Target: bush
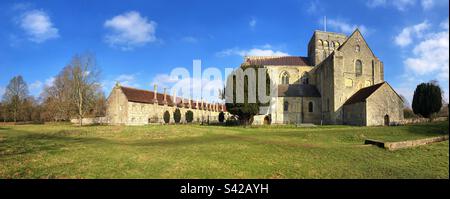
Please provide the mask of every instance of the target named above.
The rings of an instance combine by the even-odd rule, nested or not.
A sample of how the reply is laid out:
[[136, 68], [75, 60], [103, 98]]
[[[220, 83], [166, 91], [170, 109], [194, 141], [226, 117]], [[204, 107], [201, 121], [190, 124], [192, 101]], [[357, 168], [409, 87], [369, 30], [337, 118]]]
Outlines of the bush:
[[218, 121], [221, 123], [223, 123], [225, 119], [225, 116], [223, 112], [220, 112], [218, 116]]
[[414, 92], [413, 100], [412, 104], [412, 108], [415, 114], [418, 114], [424, 116], [422, 117], [430, 118], [433, 113], [436, 113], [441, 109], [442, 105], [442, 91], [438, 84], [436, 83], [431, 82], [429, 83], [425, 83], [419, 84]]
[[165, 111], [163, 117], [165, 123], [168, 124], [170, 121], [170, 113], [167, 111]]
[[193, 120], [193, 112], [189, 110], [185, 113], [186, 122], [191, 123]]
[[174, 118], [175, 123], [180, 123], [181, 117], [181, 113], [179, 109], [177, 108], [174, 112], [173, 116]]
[[238, 120], [234, 117], [231, 117], [227, 119], [225, 123], [226, 126], [235, 126], [240, 125], [240, 121]]
[[414, 114], [413, 110], [409, 108], [404, 108], [403, 110], [404, 118], [407, 119], [414, 118], [418, 118], [418, 116]]

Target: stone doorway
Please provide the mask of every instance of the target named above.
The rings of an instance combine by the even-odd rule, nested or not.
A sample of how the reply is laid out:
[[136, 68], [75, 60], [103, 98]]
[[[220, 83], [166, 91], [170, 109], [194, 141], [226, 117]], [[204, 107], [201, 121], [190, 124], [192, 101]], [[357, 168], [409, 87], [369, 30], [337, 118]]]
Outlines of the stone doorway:
[[390, 122], [390, 120], [389, 115], [385, 115], [384, 118], [384, 126], [389, 126]]

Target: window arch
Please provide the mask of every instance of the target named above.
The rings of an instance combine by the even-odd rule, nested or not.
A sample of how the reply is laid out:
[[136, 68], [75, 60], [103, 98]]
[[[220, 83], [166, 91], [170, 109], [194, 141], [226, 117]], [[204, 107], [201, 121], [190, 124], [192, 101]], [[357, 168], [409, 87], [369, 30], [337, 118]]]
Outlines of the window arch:
[[289, 84], [289, 75], [286, 71], [282, 73], [281, 78], [281, 84]]
[[339, 48], [340, 44], [340, 43], [336, 41], [334, 45], [335, 45], [335, 48]]
[[325, 40], [324, 42], [323, 40], [323, 46], [325, 47], [329, 47], [329, 42]]
[[283, 109], [284, 111], [288, 111], [289, 104], [286, 100], [283, 105]]
[[362, 61], [360, 60], [356, 60], [355, 65], [355, 72], [356, 76], [361, 76], [362, 74]]
[[310, 113], [314, 111], [313, 102], [309, 102], [308, 105], [308, 112], [310, 112]]
[[360, 52], [360, 46], [358, 45], [356, 45], [355, 50], [356, 52]]
[[318, 44], [317, 42], [318, 47], [323, 47], [323, 41], [322, 40], [318, 40]]

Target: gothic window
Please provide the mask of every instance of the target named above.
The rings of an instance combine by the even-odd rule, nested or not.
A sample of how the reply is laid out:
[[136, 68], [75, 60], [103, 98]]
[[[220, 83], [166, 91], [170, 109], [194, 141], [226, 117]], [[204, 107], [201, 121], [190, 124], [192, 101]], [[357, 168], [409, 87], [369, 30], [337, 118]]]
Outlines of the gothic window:
[[289, 104], [286, 100], [283, 105], [283, 109], [284, 111], [288, 111]]
[[289, 74], [286, 72], [284, 72], [281, 77], [281, 83], [284, 84], [289, 84]]
[[356, 60], [355, 65], [355, 72], [356, 76], [361, 76], [362, 74], [362, 64], [361, 60]]
[[360, 52], [360, 46], [358, 45], [356, 45], [355, 50], [356, 52]]
[[308, 112], [311, 112], [309, 113], [313, 112], [313, 102], [309, 102], [308, 105]]
[[322, 40], [318, 40], [318, 47], [323, 47], [323, 43]]

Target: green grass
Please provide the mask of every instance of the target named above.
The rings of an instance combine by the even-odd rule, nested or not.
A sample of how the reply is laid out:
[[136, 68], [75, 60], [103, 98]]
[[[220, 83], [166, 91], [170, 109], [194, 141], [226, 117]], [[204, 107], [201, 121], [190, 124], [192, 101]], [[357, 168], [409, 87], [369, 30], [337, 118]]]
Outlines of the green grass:
[[34, 125], [0, 126], [0, 178], [445, 178], [449, 178], [449, 141], [413, 148], [389, 151], [370, 145], [363, 145], [364, 139], [369, 138], [387, 141], [397, 141], [417, 139], [448, 134], [448, 122], [392, 127], [372, 127], [326, 126], [306, 128], [297, 128], [293, 126], [270, 126], [249, 128], [189, 125], [149, 126], [132, 127], [118, 126], [100, 126], [78, 127], [67, 125]]

